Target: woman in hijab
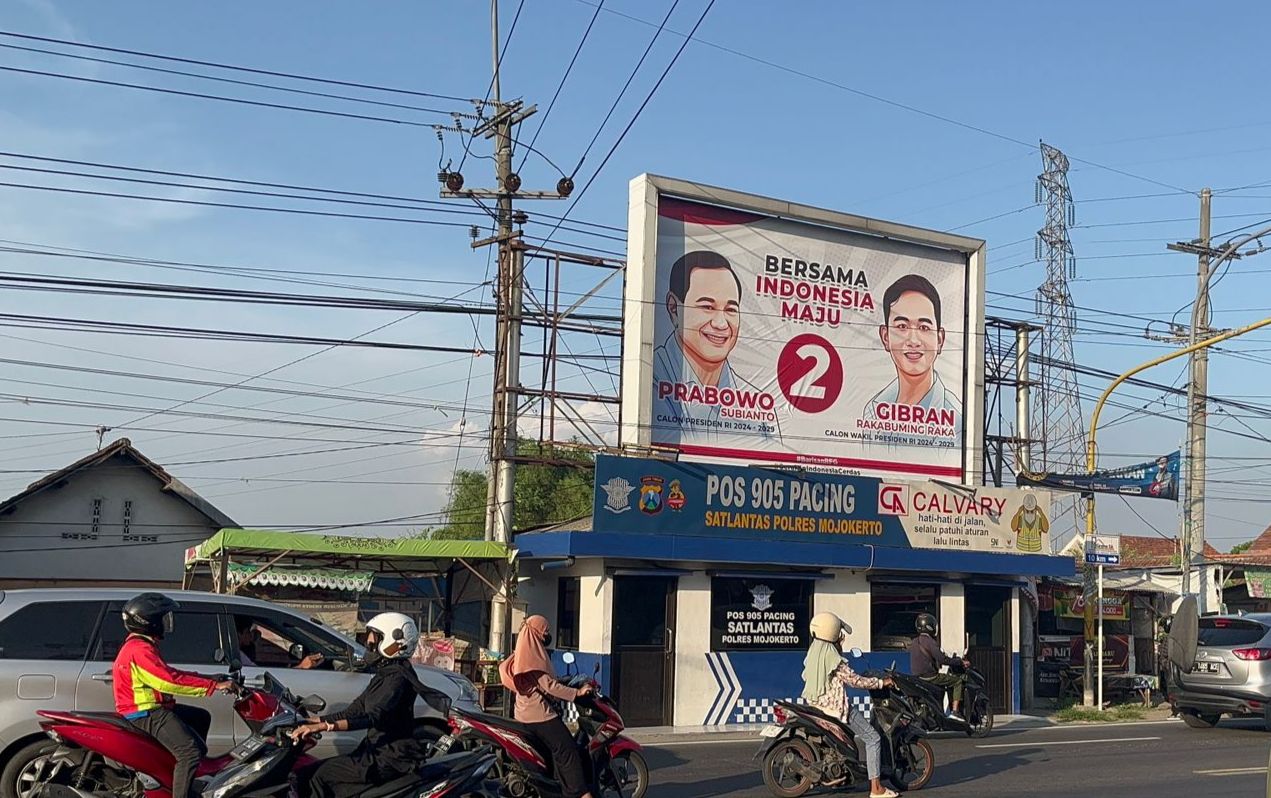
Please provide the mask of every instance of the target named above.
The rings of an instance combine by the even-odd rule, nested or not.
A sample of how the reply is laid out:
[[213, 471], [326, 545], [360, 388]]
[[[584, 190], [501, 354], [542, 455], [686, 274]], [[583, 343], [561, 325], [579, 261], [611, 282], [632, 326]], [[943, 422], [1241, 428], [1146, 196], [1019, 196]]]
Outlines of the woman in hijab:
[[860, 676], [849, 667], [842, 657], [841, 640], [851, 630], [836, 614], [826, 612], [817, 614], [810, 623], [813, 640], [804, 662], [803, 677], [806, 685], [801, 696], [817, 709], [830, 716], [846, 722], [865, 749], [867, 775], [870, 781], [870, 798], [898, 798], [898, 793], [882, 786], [880, 779], [881, 738], [877, 730], [860, 712], [852, 710], [845, 694], [845, 687], [867, 690], [876, 690], [893, 684], [892, 680]]
[[514, 718], [531, 728], [552, 754], [556, 775], [562, 786], [562, 798], [592, 798], [578, 750], [573, 737], [548, 698], [571, 702], [594, 691], [594, 687], [588, 684], [579, 689], [570, 688], [556, 679], [547, 648], [551, 642], [549, 622], [542, 616], [535, 615], [526, 619], [520, 630], [513, 655], [500, 666], [501, 682], [515, 694]]

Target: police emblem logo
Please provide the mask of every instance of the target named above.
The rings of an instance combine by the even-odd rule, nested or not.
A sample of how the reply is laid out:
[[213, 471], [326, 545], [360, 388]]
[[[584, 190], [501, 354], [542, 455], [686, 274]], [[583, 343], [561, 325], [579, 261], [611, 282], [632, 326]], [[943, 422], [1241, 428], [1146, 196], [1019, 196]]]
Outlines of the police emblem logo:
[[623, 477], [614, 477], [600, 486], [606, 495], [605, 509], [612, 513], [620, 514], [630, 510], [630, 494], [636, 487]]
[[663, 485], [664, 481], [661, 477], [647, 476], [642, 478], [642, 485], [640, 491], [639, 505], [642, 512], [649, 515], [658, 514], [663, 508]]
[[753, 599], [752, 606], [755, 610], [763, 611], [772, 607], [772, 597], [774, 592], [768, 585], [760, 584], [749, 589]]

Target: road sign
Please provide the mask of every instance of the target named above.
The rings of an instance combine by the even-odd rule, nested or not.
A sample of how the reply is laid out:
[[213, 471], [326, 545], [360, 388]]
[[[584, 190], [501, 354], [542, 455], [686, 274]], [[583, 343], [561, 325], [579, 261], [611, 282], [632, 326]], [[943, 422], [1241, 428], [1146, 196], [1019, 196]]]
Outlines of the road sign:
[[1096, 535], [1093, 539], [1093, 545], [1087, 548], [1085, 555], [1085, 561], [1090, 564], [1107, 565], [1119, 565], [1121, 560], [1121, 537], [1117, 535]]

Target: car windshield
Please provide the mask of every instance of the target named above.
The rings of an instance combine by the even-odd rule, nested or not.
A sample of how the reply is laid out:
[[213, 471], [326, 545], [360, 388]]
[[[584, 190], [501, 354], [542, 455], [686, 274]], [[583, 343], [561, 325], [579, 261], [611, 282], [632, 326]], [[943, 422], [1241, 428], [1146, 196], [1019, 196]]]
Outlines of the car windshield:
[[1217, 617], [1219, 618], [1201, 618], [1198, 625], [1198, 644], [1202, 646], [1225, 647], [1248, 645], [1258, 642], [1267, 633], [1267, 627], [1257, 621], [1242, 619]]

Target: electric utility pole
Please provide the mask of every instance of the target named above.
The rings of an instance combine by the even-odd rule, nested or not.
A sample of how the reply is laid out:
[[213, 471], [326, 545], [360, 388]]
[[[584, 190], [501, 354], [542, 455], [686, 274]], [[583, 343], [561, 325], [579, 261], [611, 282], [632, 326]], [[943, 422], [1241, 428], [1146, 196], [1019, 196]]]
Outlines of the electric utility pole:
[[[1181, 541], [1182, 591], [1184, 595], [1192, 593], [1191, 575], [1193, 558], [1204, 553], [1206, 454], [1208, 348], [1203, 348], [1190, 354], [1190, 375], [1187, 394], [1188, 416], [1186, 469]], [[1211, 276], [1211, 190], [1205, 187], [1200, 194], [1199, 238], [1194, 242], [1168, 245], [1171, 250], [1193, 253], [1198, 256], [1198, 274], [1197, 291], [1186, 341], [1190, 345], [1209, 339], [1214, 331], [1210, 328], [1209, 293]], [[1203, 591], [1199, 600], [1201, 612], [1206, 610]]]
[[[491, 22], [493, 66], [489, 103], [479, 110], [492, 109], [492, 113], [469, 132], [469, 148], [478, 137], [494, 140], [496, 189], [465, 189], [463, 174], [444, 168], [438, 176], [444, 185], [441, 197], [495, 200], [496, 234], [479, 240], [474, 229], [472, 248], [498, 245], [498, 268], [495, 291], [496, 319], [494, 386], [489, 455], [490, 467], [484, 530], [484, 539], [509, 544], [513, 541], [514, 489], [517, 452], [517, 426], [520, 385], [521, 330], [523, 314], [524, 246], [515, 225], [522, 225], [529, 217], [513, 208], [513, 199], [565, 199], [574, 185], [567, 177], [560, 181], [555, 192], [521, 192], [522, 179], [512, 168], [516, 127], [538, 110], [534, 105], [526, 107], [522, 101], [503, 102], [501, 92], [501, 55], [497, 0], [491, 0]], [[496, 596], [491, 612], [489, 648], [505, 652], [510, 641], [510, 579], [501, 595]]]

